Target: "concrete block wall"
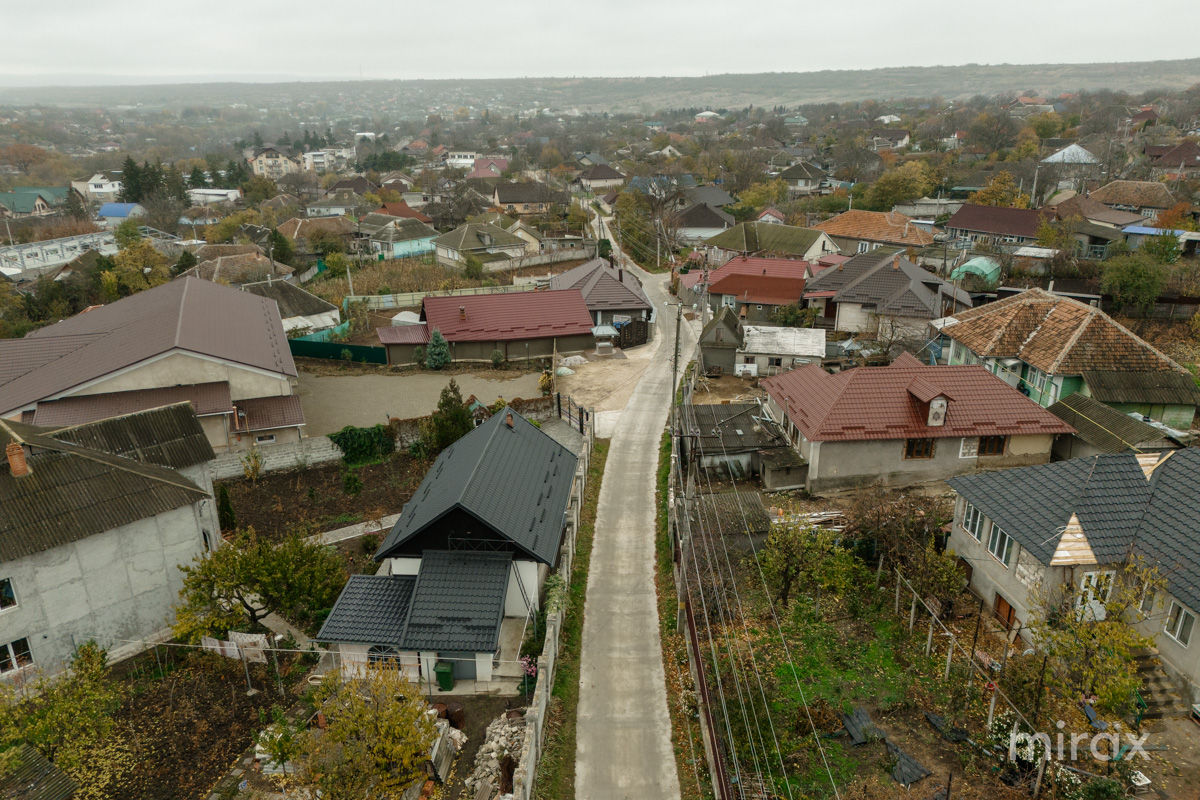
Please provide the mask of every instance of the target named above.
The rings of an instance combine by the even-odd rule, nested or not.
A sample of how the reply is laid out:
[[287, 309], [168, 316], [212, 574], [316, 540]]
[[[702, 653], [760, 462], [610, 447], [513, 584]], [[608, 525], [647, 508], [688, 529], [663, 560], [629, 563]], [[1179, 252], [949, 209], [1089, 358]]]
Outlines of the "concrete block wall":
[[[262, 458], [262, 473], [301, 468], [324, 464], [339, 460], [342, 456], [341, 451], [328, 437], [303, 438], [299, 442], [257, 446]], [[244, 477], [244, 452], [219, 454], [210, 464], [210, 472], [213, 481]]]

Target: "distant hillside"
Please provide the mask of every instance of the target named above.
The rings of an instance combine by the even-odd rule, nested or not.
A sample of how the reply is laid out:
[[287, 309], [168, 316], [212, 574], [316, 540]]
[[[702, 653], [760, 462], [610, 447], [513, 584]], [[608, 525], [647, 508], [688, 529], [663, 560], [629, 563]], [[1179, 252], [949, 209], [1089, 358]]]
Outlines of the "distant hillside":
[[0, 104], [21, 105], [184, 107], [190, 105], [221, 106], [239, 102], [258, 107], [316, 99], [376, 101], [379, 109], [409, 112], [453, 101], [508, 108], [542, 107], [619, 112], [647, 112], [667, 108], [694, 107], [793, 106], [808, 103], [939, 96], [953, 98], [1029, 91], [1049, 95], [1079, 90], [1111, 89], [1135, 93], [1154, 90], [1178, 90], [1200, 83], [1200, 58], [1181, 60], [1120, 63], [911, 67], [869, 70], [835, 70], [799, 73], [728, 74], [699, 77], [586, 78], [258, 83], [191, 83], [174, 85], [77, 87], [0, 88]]

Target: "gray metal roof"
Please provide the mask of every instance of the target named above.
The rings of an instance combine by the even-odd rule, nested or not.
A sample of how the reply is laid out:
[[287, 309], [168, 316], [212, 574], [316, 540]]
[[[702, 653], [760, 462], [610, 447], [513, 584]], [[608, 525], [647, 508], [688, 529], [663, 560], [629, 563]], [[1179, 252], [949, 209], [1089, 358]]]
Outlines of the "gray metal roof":
[[[377, 560], [395, 554], [409, 540], [427, 531], [436, 535], [439, 518], [456, 509], [461, 509], [532, 557], [547, 564], [556, 564], [563, 528], [563, 517], [568, 503], [577, 459], [574, 455], [517, 413], [507, 407], [441, 452], [376, 554]], [[510, 413], [513, 424], [511, 428], [505, 423]]]
[[[375, 645], [390, 645], [406, 651], [466, 652], [494, 652], [497, 646], [510, 573], [511, 553], [430, 550], [423, 553], [418, 575], [352, 575], [316, 639], [325, 642], [367, 643]], [[526, 587], [526, 592], [536, 592], [538, 587]]]
[[1169, 582], [1169, 592], [1193, 609], [1200, 610], [1200, 561], [1191, 556], [1200, 550], [1200, 506], [1194, 501], [1200, 494], [1200, 448], [1188, 448], [1164, 453], [1148, 479], [1133, 452], [1094, 456], [1036, 466], [950, 478], [949, 484], [1020, 543], [1042, 564], [1048, 564], [1072, 513], [1077, 515], [1088, 542], [1100, 564], [1120, 562], [1130, 551], [1144, 555], [1151, 565], [1157, 565]]
[[314, 315], [338, 310], [336, 306], [298, 286], [286, 281], [278, 280], [242, 284], [241, 289], [254, 295], [272, 300], [277, 304], [281, 318], [285, 319], [293, 317]]
[[589, 310], [622, 310], [651, 309], [652, 305], [637, 278], [631, 271], [617, 268], [605, 259], [595, 258], [565, 272], [551, 276], [550, 289], [579, 289]]
[[[424, 551], [403, 639], [405, 650], [431, 650], [443, 652], [494, 652], [497, 645], [510, 572], [511, 555], [507, 553], [463, 551]], [[536, 592], [538, 587], [525, 587], [525, 592]]]
[[317, 636], [316, 641], [380, 644], [403, 647], [405, 629], [417, 577], [409, 575], [352, 575], [343, 590]]
[[938, 276], [930, 273], [902, 257], [894, 250], [880, 248], [868, 253], [857, 255], [835, 268], [825, 269], [809, 280], [805, 288], [805, 292], [836, 291], [833, 302], [851, 302], [874, 306], [877, 312], [905, 316], [940, 317], [944, 312], [942, 297], [950, 297], [958, 304], [971, 306], [971, 299], [969, 295]]

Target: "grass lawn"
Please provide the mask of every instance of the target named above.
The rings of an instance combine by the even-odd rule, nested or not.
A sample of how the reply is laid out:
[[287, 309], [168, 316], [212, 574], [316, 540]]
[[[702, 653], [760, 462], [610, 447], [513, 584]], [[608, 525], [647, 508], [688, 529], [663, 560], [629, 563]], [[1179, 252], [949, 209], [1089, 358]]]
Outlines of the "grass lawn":
[[564, 617], [558, 664], [551, 699], [548, 705], [544, 746], [535, 781], [534, 796], [540, 800], [568, 800], [575, 796], [576, 725], [579, 694], [580, 654], [588, 571], [593, 542], [598, 499], [609, 447], [609, 439], [599, 439], [594, 442], [589, 469], [568, 596], [568, 605]]

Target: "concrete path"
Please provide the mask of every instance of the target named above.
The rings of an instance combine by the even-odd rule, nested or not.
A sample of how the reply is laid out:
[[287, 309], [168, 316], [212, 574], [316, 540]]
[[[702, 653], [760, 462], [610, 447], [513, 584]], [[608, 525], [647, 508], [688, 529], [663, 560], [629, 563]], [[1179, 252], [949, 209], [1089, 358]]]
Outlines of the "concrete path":
[[[651, 276], [632, 266], [635, 270], [658, 309], [659, 328], [654, 359], [618, 420], [606, 419], [604, 427], [614, 426], [598, 504], [596, 527], [585, 606], [577, 732], [576, 795], [579, 800], [669, 800], [680, 796], [667, 704], [655, 586], [655, 485], [658, 449], [673, 392], [670, 370], [673, 353], [675, 308], [667, 306], [666, 276]], [[680, 360], [685, 363], [695, 342], [691, 326], [685, 325]]]

